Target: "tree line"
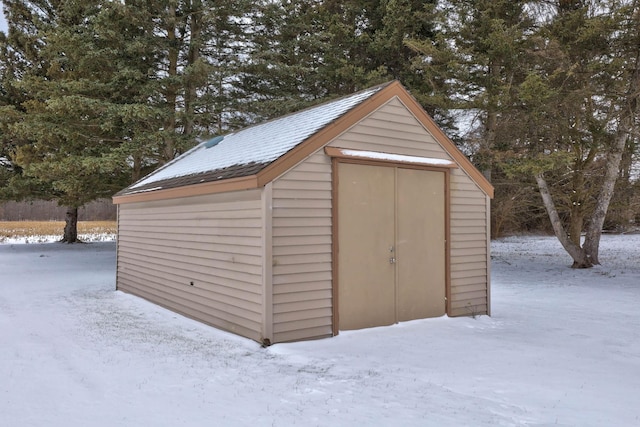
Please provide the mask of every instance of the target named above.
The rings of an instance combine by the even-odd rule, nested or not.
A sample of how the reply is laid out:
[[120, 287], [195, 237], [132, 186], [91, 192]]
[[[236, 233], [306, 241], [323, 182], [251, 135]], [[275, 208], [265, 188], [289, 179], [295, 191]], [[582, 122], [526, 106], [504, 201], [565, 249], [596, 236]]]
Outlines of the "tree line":
[[[34, 200], [21, 202], [11, 201], [0, 202], [0, 221], [59, 221], [64, 220], [66, 212], [64, 207], [62, 207], [53, 201]], [[79, 208], [78, 216], [79, 220], [88, 221], [115, 221], [117, 214], [116, 206], [112, 204], [110, 199], [100, 199], [88, 203]]]
[[50, 199], [67, 208], [70, 226], [65, 228], [64, 241], [75, 241], [73, 218], [79, 207], [95, 199], [107, 197], [193, 146], [198, 141], [393, 79], [399, 79], [496, 187], [492, 218], [493, 235], [532, 229], [552, 229], [579, 268], [597, 264], [601, 229], [625, 227], [634, 222], [639, 211], [638, 182], [633, 170], [637, 154], [640, 41], [640, 13], [638, 0], [348, 0], [230, 1], [212, 0], [4, 0], [4, 10], [9, 30], [0, 37], [0, 198], [17, 200], [28, 198]]

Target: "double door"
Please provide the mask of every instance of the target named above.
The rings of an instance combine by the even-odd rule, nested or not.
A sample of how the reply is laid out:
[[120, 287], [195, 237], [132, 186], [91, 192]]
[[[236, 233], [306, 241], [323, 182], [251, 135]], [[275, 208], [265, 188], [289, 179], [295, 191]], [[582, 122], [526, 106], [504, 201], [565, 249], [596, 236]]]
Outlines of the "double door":
[[347, 163], [338, 164], [338, 306], [339, 328], [345, 330], [387, 325], [401, 321], [440, 316], [445, 313], [445, 172]]

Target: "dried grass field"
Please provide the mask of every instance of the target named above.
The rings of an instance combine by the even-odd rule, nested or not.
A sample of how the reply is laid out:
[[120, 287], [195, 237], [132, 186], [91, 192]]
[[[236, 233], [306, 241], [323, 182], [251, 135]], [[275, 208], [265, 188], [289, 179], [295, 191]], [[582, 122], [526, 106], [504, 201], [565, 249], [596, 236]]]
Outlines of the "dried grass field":
[[[65, 224], [64, 221], [0, 221], [0, 243], [11, 243], [15, 242], [32, 243], [38, 243], [50, 241], [56, 241], [55, 236], [62, 237]], [[78, 234], [81, 240], [90, 241], [96, 241], [111, 240], [115, 237], [116, 231], [116, 221], [80, 221], [78, 224]]]

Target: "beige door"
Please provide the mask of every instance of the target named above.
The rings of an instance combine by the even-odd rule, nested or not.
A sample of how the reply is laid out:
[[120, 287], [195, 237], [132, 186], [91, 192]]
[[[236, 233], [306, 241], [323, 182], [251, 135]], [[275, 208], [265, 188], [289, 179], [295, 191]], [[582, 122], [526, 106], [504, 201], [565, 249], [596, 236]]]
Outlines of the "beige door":
[[394, 244], [394, 168], [349, 164], [340, 164], [339, 169], [338, 215], [339, 233], [339, 287], [338, 296], [340, 328], [345, 330], [392, 324], [396, 322], [395, 315], [394, 265], [389, 261], [392, 256], [390, 249]]
[[338, 175], [338, 236], [338, 296], [339, 328], [345, 330], [387, 325], [400, 321], [443, 315], [445, 311], [444, 173], [400, 168], [340, 163]]
[[397, 259], [398, 277], [397, 296], [398, 321], [404, 321], [423, 318], [441, 316], [445, 314], [445, 220], [444, 197], [444, 173], [420, 170], [397, 169]]

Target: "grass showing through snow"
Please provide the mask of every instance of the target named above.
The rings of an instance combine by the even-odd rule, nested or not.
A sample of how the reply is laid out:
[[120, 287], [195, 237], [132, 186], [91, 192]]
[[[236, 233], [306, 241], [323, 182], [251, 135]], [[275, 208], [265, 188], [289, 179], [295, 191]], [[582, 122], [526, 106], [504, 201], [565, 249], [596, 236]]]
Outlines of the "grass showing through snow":
[[[42, 243], [60, 240], [63, 234], [65, 223], [64, 221], [0, 221], [0, 243]], [[84, 241], [97, 241], [114, 240], [116, 233], [116, 221], [78, 221], [78, 234], [80, 239]]]

